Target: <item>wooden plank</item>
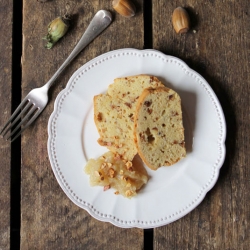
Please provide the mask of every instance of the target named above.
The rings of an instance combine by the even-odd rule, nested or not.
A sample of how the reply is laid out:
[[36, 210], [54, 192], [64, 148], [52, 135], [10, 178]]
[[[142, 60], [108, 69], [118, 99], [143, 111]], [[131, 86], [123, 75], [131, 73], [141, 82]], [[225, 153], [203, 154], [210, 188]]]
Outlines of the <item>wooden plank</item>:
[[[0, 107], [0, 126], [2, 127], [9, 118], [11, 114], [11, 97], [12, 65], [12, 26], [13, 8], [13, 4], [11, 0], [3, 1], [5, 0], [0, 0], [0, 20], [1, 24], [0, 30], [0, 34], [3, 34], [0, 40], [0, 46], [2, 49], [0, 56], [0, 100], [1, 98]], [[0, 155], [1, 162], [0, 173], [0, 216], [1, 220], [0, 235], [0, 249], [10, 249], [10, 170], [11, 164], [10, 160], [11, 150], [10, 143], [5, 141], [1, 138]]]
[[[249, 218], [250, 210], [249, 203], [250, 197], [249, 190], [250, 186], [249, 177], [250, 171], [249, 167], [250, 161], [249, 155], [250, 139], [249, 115], [250, 91], [249, 87], [250, 77], [250, 39], [249, 24], [250, 20], [249, 9], [249, 1], [245, 0], [235, 1], [200, 1], [197, 0], [177, 1], [153, 0], [153, 47], [167, 54], [181, 58], [192, 68], [202, 75], [211, 85], [219, 99], [224, 111], [227, 123], [227, 139], [226, 143], [227, 153], [226, 159], [221, 171], [219, 179], [216, 185], [206, 196], [204, 200], [198, 207], [185, 217], [171, 224], [154, 230], [154, 249], [248, 249], [250, 244], [249, 231]], [[192, 29], [186, 34], [178, 35], [174, 32], [171, 21], [172, 11], [178, 6], [186, 7], [191, 17]]]
[[[118, 228], [108, 223], [102, 223], [92, 218], [86, 211], [79, 208], [69, 200], [59, 186], [53, 174], [47, 155], [47, 125], [49, 117], [53, 109], [54, 101], [59, 91], [63, 89], [73, 72], [86, 62], [101, 54], [115, 49], [127, 47], [143, 48], [143, 17], [141, 11], [132, 19], [127, 19], [113, 13], [115, 20], [112, 25], [77, 57], [59, 78], [51, 90], [49, 105], [33, 126], [23, 133], [22, 140], [22, 181], [21, 186], [22, 190], [21, 205], [21, 249], [141, 249], [143, 242], [143, 231], [138, 229], [124, 229]], [[112, 9], [111, 4], [104, 0], [98, 1], [48, 1], [44, 3], [33, 1], [24, 0], [23, 19], [23, 34], [24, 38], [23, 51], [23, 95], [33, 88], [44, 84], [54, 73], [69, 54], [83, 33], [95, 13], [100, 9]], [[73, 24], [67, 35], [51, 50], [44, 49], [44, 43], [41, 38], [46, 34], [46, 25], [58, 15], [62, 15], [67, 11], [73, 15]], [[138, 5], [142, 6], [142, 1], [137, 1]]]

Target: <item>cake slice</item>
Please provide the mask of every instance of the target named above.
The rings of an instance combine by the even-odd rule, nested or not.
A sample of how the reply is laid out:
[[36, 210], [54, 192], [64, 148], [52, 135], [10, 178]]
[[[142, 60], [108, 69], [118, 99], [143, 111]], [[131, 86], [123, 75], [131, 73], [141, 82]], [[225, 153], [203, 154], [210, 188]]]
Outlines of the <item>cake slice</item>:
[[134, 113], [129, 106], [128, 108], [125, 103], [121, 100], [117, 98], [114, 98], [109, 95], [105, 94], [101, 94], [94, 97], [94, 120], [100, 136], [98, 143], [103, 146], [105, 146], [111, 151], [118, 154], [124, 158], [131, 161], [137, 153], [137, 149], [133, 140], [133, 128], [134, 124], [133, 119]]
[[158, 87], [156, 88], [148, 88], [143, 91], [138, 100], [135, 114], [134, 131], [134, 138], [138, 153], [147, 166], [153, 170], [157, 170], [160, 166], [169, 166], [177, 162], [181, 159], [186, 156], [186, 153], [184, 137], [184, 131], [182, 119], [181, 99], [175, 91], [166, 87]]
[[136, 75], [138, 76], [133, 76], [115, 79], [113, 84], [109, 85], [107, 93], [98, 95], [94, 97], [94, 120], [100, 136], [98, 143], [103, 146], [105, 146], [111, 151], [120, 155], [125, 159], [131, 161], [137, 153], [137, 149], [133, 137], [134, 117], [139, 96], [145, 88], [152, 87], [164, 86], [156, 77], [147, 75]]

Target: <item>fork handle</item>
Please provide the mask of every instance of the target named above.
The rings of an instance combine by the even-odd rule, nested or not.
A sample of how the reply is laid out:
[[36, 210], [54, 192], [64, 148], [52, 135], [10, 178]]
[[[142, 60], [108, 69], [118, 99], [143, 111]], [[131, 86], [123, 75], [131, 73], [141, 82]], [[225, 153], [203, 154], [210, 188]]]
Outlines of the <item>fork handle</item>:
[[80, 40], [75, 47], [68, 57], [47, 83], [43, 86], [48, 90], [51, 87], [54, 82], [61, 73], [78, 54], [92, 41], [105, 29], [107, 28], [112, 21], [112, 16], [110, 12], [105, 10], [101, 10], [96, 13]]

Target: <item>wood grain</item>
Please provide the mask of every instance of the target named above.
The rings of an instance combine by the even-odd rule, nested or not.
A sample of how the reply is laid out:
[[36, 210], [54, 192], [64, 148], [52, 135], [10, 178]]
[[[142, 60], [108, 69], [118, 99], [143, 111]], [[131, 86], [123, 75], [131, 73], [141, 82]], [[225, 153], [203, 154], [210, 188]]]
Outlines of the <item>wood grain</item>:
[[[78, 56], [57, 80], [50, 93], [50, 101], [48, 106], [33, 126], [26, 130], [22, 137], [22, 178], [21, 189], [22, 193], [21, 200], [21, 249], [141, 249], [143, 244], [143, 231], [138, 229], [120, 229], [108, 223], [100, 222], [92, 218], [86, 211], [79, 208], [69, 200], [59, 186], [53, 174], [47, 155], [47, 123], [53, 108], [54, 101], [59, 91], [63, 89], [73, 72], [89, 60], [101, 54], [115, 49], [127, 47], [143, 48], [143, 16], [140, 7], [138, 14], [132, 19], [127, 19], [116, 14], [112, 11], [115, 20], [108, 29], [85, 49]], [[54, 73], [69, 54], [82, 35], [93, 16], [100, 9], [112, 10], [111, 1], [100, 0], [88, 1], [48, 1], [44, 3], [33, 1], [23, 0], [23, 59], [22, 64], [23, 72], [23, 97], [33, 88], [43, 85]], [[67, 13], [72, 14], [72, 25], [67, 35], [58, 42], [53, 49], [47, 51], [44, 47], [44, 42], [41, 38], [46, 34], [46, 25], [57, 16]], [[142, 1], [136, 1], [138, 7], [142, 6]]]
[[[0, 59], [0, 100], [1, 98], [0, 107], [0, 126], [2, 127], [9, 118], [11, 114], [11, 97], [12, 65], [12, 28], [13, 6], [12, 1], [8, 0], [0, 0], [0, 21], [2, 25], [0, 27], [0, 34], [5, 34], [1, 36], [0, 43], [1, 50]], [[0, 249], [10, 249], [10, 171], [11, 163], [10, 158], [11, 150], [10, 143], [5, 141], [1, 138], [0, 147], [0, 157], [1, 161], [0, 172], [0, 216], [1, 220], [0, 233]]]
[[[227, 138], [226, 143], [227, 155], [217, 183], [213, 189], [207, 194], [204, 200], [198, 207], [185, 217], [171, 224], [154, 230], [154, 249], [160, 249], [248, 249], [250, 245], [249, 231], [250, 211], [250, 195], [249, 191], [250, 160], [249, 156], [250, 140], [249, 114], [250, 92], [249, 86], [250, 78], [250, 9], [248, 0], [232, 1], [199, 1], [195, 0], [177, 1], [153, 0], [153, 47], [167, 54], [181, 58], [192, 68], [202, 75], [209, 83], [218, 97], [224, 111], [227, 124]], [[179, 6], [185, 7], [190, 15], [192, 26], [188, 34], [178, 35], [174, 32], [171, 21], [172, 11]]]

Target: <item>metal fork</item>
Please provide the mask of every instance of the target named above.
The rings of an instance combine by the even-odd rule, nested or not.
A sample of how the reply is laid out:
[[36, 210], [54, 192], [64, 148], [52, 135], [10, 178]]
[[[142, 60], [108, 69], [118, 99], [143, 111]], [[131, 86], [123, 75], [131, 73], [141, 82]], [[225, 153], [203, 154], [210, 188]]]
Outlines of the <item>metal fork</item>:
[[111, 13], [105, 10], [101, 10], [96, 13], [83, 35], [78, 43], [69, 56], [52, 77], [44, 86], [31, 90], [28, 94], [23, 100], [14, 112], [10, 118], [1, 130], [0, 135], [7, 140], [11, 139], [14, 135], [14, 138], [10, 141], [13, 141], [34, 121], [41, 113], [46, 106], [48, 102], [48, 91], [54, 82], [61, 73], [65, 68], [81, 51], [84, 48], [92, 41], [106, 28], [107, 28], [112, 21], [112, 17]]

